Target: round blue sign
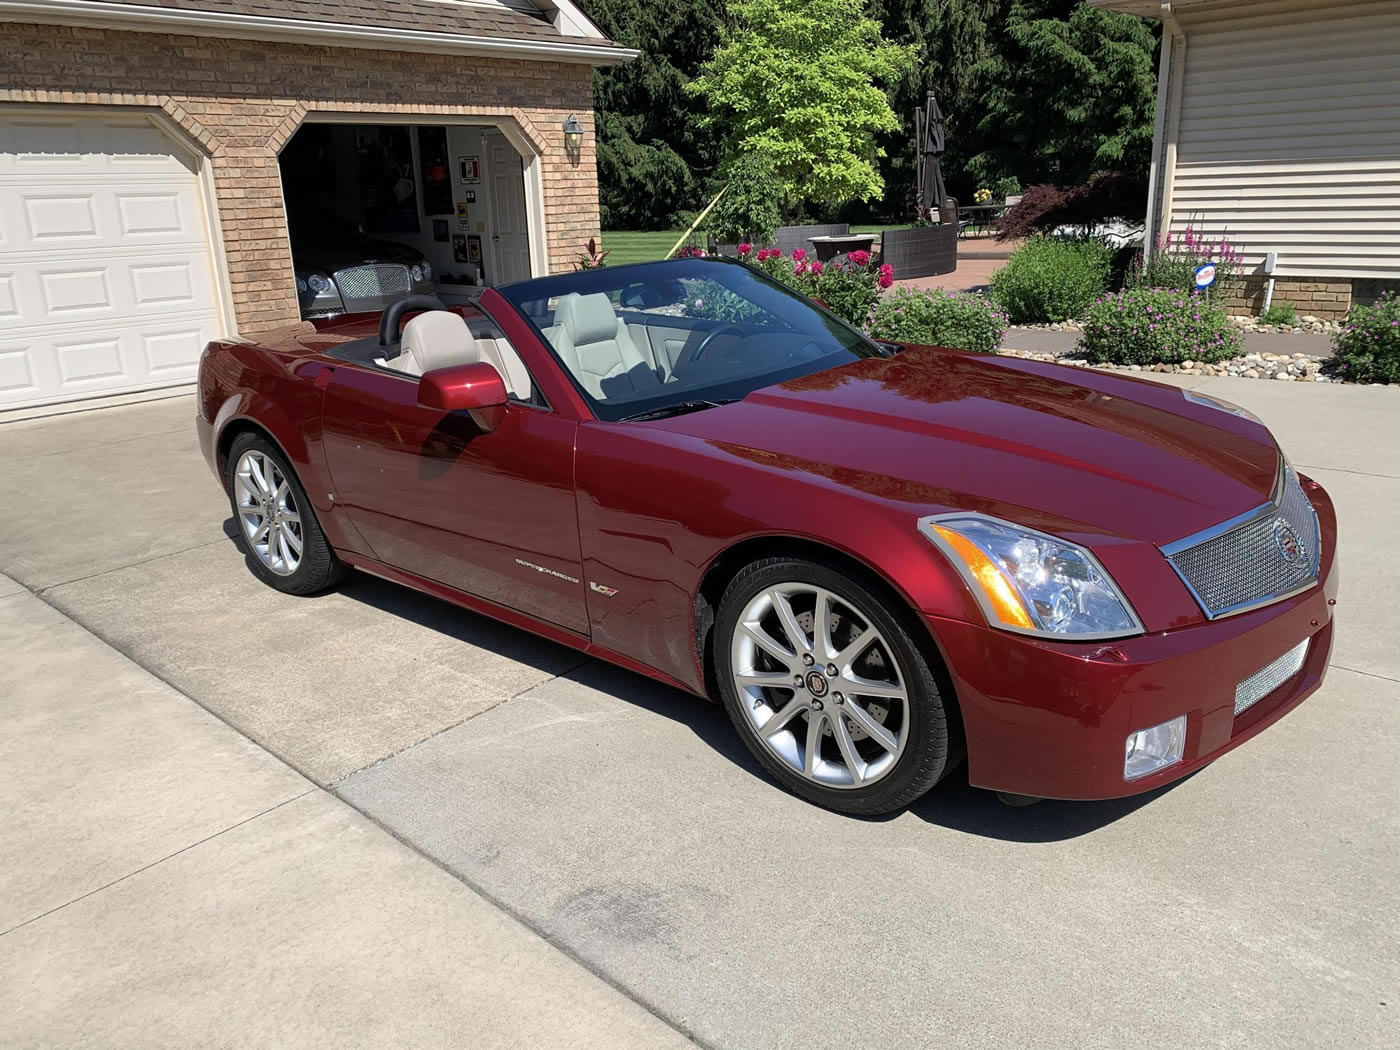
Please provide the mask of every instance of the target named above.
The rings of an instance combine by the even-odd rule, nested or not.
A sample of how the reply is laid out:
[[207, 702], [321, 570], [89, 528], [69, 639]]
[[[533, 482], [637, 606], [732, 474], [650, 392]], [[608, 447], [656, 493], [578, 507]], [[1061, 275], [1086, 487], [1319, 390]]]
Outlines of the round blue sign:
[[1207, 288], [1215, 282], [1217, 269], [1216, 264], [1211, 261], [1195, 269], [1195, 284], [1198, 289]]

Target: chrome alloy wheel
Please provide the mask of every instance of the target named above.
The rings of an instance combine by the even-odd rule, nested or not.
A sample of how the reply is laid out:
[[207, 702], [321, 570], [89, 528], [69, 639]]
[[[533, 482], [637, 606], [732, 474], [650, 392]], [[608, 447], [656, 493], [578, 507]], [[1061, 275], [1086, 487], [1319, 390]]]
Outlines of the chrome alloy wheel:
[[826, 787], [861, 788], [878, 781], [894, 768], [907, 743], [909, 731], [909, 696], [892, 650], [866, 613], [842, 596], [806, 583], [781, 583], [756, 595], [742, 612], [731, 640], [731, 666], [741, 705], [760, 741], [787, 766], [807, 779]]
[[301, 564], [304, 539], [301, 517], [288, 481], [270, 457], [255, 448], [244, 452], [238, 461], [235, 473], [235, 503], [245, 539], [262, 564], [278, 576], [291, 576]]

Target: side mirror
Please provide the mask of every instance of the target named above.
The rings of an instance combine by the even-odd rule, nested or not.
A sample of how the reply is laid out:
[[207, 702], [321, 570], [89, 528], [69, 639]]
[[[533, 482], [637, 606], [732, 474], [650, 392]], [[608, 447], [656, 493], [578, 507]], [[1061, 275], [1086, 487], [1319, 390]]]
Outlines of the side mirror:
[[417, 398], [420, 406], [448, 413], [466, 410], [480, 429], [486, 432], [494, 430], [502, 421], [508, 400], [505, 384], [494, 366], [484, 361], [432, 370], [421, 376]]

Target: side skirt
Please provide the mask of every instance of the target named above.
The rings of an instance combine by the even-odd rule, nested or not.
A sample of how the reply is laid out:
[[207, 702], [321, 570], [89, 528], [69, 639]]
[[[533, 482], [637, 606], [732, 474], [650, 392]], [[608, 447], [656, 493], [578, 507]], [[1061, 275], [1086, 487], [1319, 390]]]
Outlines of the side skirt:
[[711, 699], [682, 682], [632, 658], [595, 644], [586, 636], [433, 581], [351, 552], [337, 551], [337, 555], [346, 564], [360, 571], [432, 596], [552, 641], [693, 695]]

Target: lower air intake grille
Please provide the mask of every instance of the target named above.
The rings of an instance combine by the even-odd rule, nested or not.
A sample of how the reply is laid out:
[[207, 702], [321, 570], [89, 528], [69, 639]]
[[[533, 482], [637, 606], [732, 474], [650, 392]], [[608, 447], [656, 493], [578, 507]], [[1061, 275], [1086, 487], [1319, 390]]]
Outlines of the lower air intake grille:
[[1286, 653], [1239, 683], [1236, 690], [1234, 712], [1237, 716], [1274, 691], [1299, 672], [1305, 660], [1309, 640], [1305, 640]]
[[395, 264], [372, 264], [343, 269], [333, 275], [347, 313], [381, 311], [391, 303], [408, 294], [411, 288], [409, 267]]

